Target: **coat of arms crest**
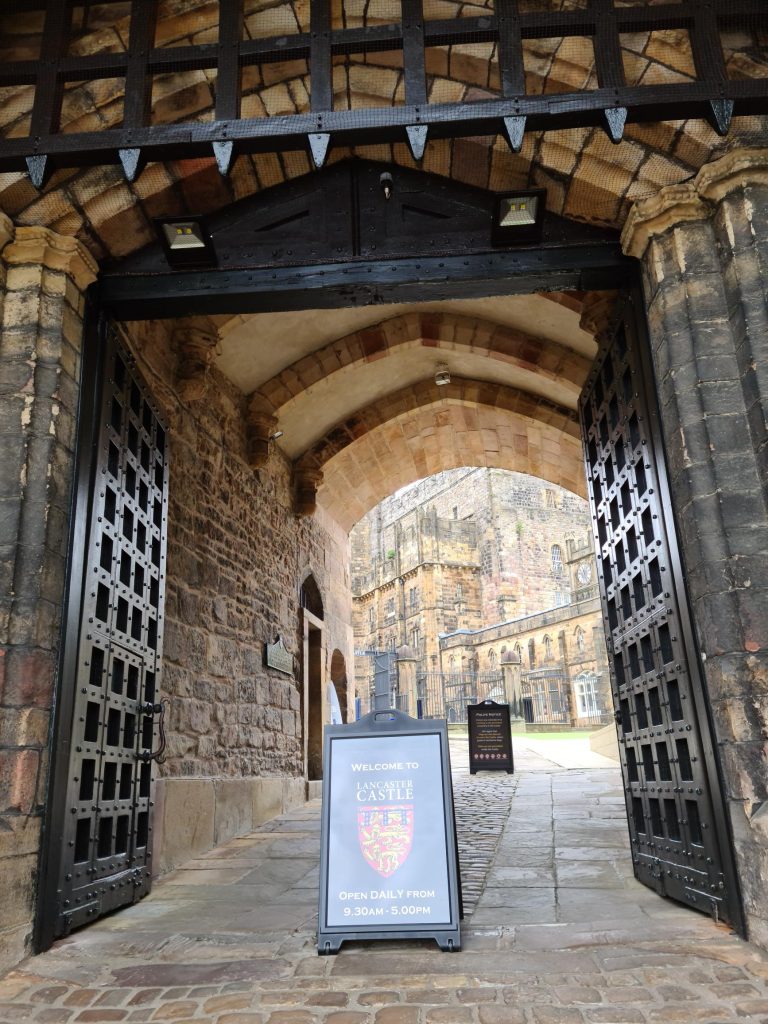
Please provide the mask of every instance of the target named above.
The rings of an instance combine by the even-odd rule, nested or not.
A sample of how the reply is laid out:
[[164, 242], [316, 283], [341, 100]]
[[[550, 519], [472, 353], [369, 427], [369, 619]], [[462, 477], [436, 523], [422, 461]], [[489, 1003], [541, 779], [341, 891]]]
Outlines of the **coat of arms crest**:
[[400, 804], [393, 806], [365, 806], [358, 809], [358, 835], [360, 847], [364, 857], [368, 864], [383, 877], [389, 877], [405, 862], [412, 848], [413, 834], [414, 808], [412, 804]]

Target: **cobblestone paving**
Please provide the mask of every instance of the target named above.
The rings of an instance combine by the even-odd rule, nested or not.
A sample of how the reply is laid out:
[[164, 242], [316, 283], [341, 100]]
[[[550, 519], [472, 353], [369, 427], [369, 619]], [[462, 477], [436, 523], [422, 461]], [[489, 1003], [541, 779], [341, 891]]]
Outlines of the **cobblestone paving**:
[[632, 879], [618, 772], [611, 770], [561, 771], [540, 756], [522, 755], [515, 777], [485, 774], [470, 778], [455, 759], [457, 815], [467, 850], [467, 822], [477, 831], [477, 850], [466, 864], [480, 897], [463, 926], [463, 951], [446, 955], [430, 943], [353, 944], [334, 957], [317, 957], [314, 943], [320, 805], [308, 805], [185, 866], [160, 882], [147, 899], [58, 943], [50, 952], [29, 960], [0, 981], [0, 1023], [79, 1024], [106, 1022], [209, 1024], [607, 1024], [768, 1023], [768, 956], [703, 916], [664, 901]]
[[517, 777], [504, 774], [471, 776], [467, 773], [454, 773], [454, 796], [464, 911], [467, 916], [474, 910], [482, 893], [487, 874], [492, 862], [508, 816], [517, 781]]

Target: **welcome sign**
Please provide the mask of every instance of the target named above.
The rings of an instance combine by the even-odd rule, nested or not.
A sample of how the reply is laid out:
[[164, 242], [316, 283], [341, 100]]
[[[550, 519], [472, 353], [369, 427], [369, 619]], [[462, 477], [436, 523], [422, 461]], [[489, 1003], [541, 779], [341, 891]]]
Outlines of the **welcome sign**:
[[444, 950], [460, 948], [458, 878], [446, 723], [418, 721], [395, 711], [373, 712], [354, 725], [326, 727], [325, 734], [318, 949], [322, 953], [337, 952], [343, 940], [415, 937], [434, 937]]

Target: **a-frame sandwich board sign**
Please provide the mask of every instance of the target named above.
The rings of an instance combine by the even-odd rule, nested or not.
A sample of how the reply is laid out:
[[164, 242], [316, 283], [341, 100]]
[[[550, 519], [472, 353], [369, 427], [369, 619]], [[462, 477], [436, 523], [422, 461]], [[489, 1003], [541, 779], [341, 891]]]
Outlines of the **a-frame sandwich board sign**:
[[393, 709], [373, 712], [351, 725], [326, 726], [324, 736], [318, 947], [319, 954], [337, 953], [343, 941], [434, 938], [442, 950], [457, 951], [460, 947], [460, 895], [447, 728], [445, 720], [417, 720]]

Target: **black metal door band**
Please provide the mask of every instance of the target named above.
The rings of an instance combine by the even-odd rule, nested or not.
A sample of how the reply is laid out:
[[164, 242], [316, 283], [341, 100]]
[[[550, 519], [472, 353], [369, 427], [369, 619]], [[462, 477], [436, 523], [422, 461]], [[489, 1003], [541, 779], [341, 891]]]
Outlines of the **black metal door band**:
[[88, 525], [80, 607], [68, 609], [68, 616], [78, 616], [76, 665], [62, 676], [63, 702], [71, 707], [71, 720], [61, 722], [52, 787], [54, 800], [58, 772], [66, 778], [63, 816], [49, 805], [47, 836], [47, 897], [40, 900], [39, 945], [46, 946], [54, 938], [147, 894], [151, 883], [152, 760], [162, 753], [164, 738], [157, 750], [158, 717], [162, 723], [162, 706], [157, 700], [162, 647], [168, 492], [167, 433], [130, 356], [119, 343], [115, 329], [102, 318], [97, 339], [103, 354], [91, 378], [83, 377], [83, 389], [96, 389], [94, 444], [81, 446], [80, 458], [88, 460]]
[[594, 535], [635, 877], [658, 892], [724, 920], [744, 935], [743, 913], [701, 668], [699, 664], [665, 468], [665, 459], [641, 300], [635, 295], [625, 298], [621, 318], [610, 339], [602, 345], [580, 400], [587, 482], [593, 518]]

